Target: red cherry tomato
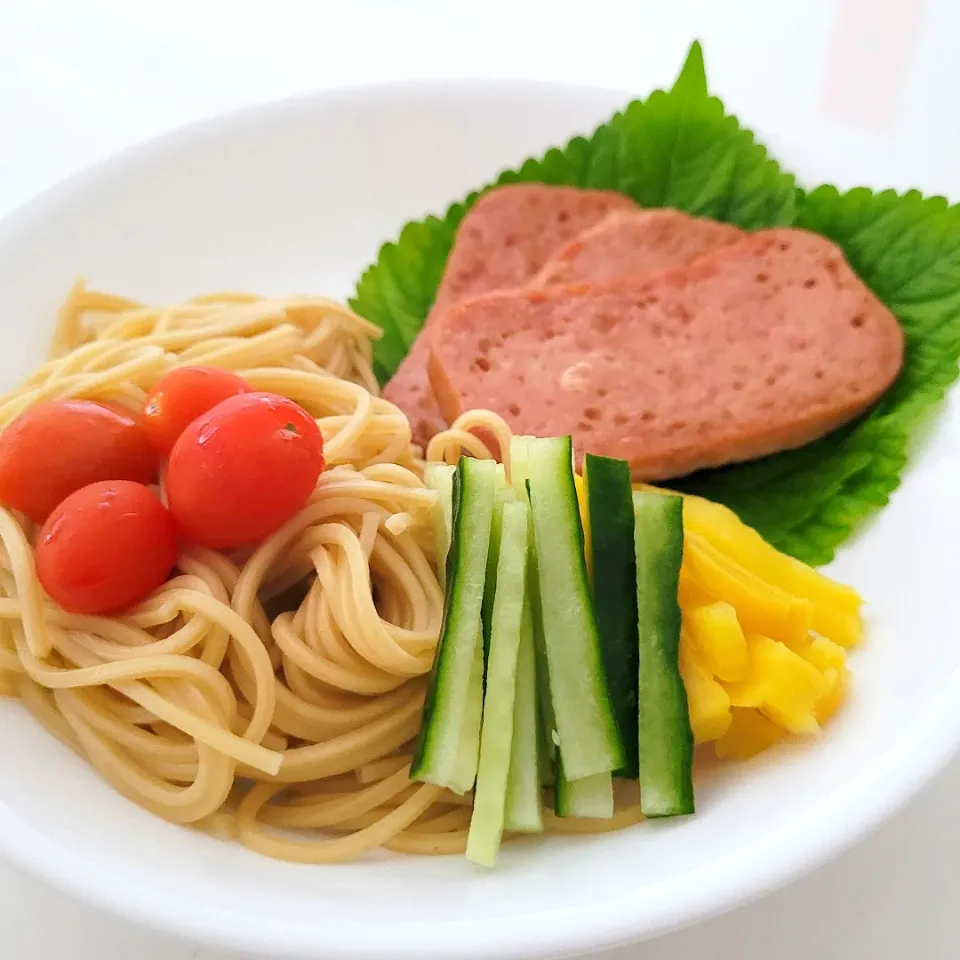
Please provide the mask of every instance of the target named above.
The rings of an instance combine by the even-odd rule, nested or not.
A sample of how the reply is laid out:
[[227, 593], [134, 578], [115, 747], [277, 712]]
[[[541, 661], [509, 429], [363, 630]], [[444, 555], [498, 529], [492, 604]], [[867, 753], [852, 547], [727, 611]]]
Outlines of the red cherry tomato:
[[196, 366], [176, 368], [159, 380], [148, 394], [143, 409], [143, 425], [156, 449], [165, 455], [169, 453], [178, 438], [189, 424], [224, 400], [252, 389], [244, 379], [228, 371], [214, 368]]
[[131, 481], [106, 481], [89, 485], [71, 494], [50, 515], [41, 530], [36, 546], [35, 561], [38, 578], [49, 596], [65, 610], [83, 614], [111, 613], [143, 600], [166, 580], [177, 557], [176, 526], [169, 512], [146, 486]]
[[197, 544], [216, 549], [228, 549], [259, 542], [293, 516], [305, 504], [324, 467], [322, 436], [313, 418], [293, 401], [272, 393], [246, 393], [226, 400], [188, 426], [171, 451], [166, 478], [168, 503], [182, 533]]
[[137, 417], [118, 407], [102, 405], [88, 400], [64, 400], [42, 403], [26, 411], [7, 426], [0, 435], [0, 502], [22, 511], [37, 523], [42, 522], [58, 504], [75, 491], [91, 483], [104, 480], [129, 480], [145, 483], [155, 482], [158, 472], [158, 457]]

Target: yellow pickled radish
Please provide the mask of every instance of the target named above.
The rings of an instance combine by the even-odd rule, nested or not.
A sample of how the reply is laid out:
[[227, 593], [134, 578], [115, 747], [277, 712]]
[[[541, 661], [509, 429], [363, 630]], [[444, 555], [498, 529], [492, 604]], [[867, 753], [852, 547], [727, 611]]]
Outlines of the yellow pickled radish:
[[724, 689], [690, 651], [689, 645], [681, 634], [679, 667], [687, 695], [689, 715], [695, 743], [702, 743], [715, 740], [724, 735], [731, 723], [730, 701]]
[[815, 716], [818, 723], [822, 725], [828, 721], [837, 711], [845, 699], [849, 687], [850, 677], [850, 671], [845, 667], [838, 669], [829, 668], [824, 674], [828, 684], [828, 689], [818, 700], [815, 707]]
[[784, 730], [756, 709], [733, 707], [731, 711], [731, 723], [726, 733], [714, 743], [714, 749], [717, 756], [724, 759], [739, 760], [746, 760], [762, 752], [781, 739], [785, 734]]
[[715, 602], [717, 598], [712, 596], [699, 587], [685, 571], [681, 566], [678, 590], [678, 600], [683, 611]]
[[772, 586], [741, 566], [717, 549], [705, 537], [690, 533], [685, 539], [684, 568], [695, 584], [713, 597], [727, 601], [735, 607], [740, 624], [746, 632], [757, 632], [792, 646], [807, 643], [811, 621], [811, 605], [809, 601], [794, 597], [777, 587]]
[[797, 648], [796, 652], [802, 657], [824, 673], [829, 669], [839, 670], [846, 667], [846, 654], [843, 648], [826, 637], [816, 636], [811, 636], [809, 644]]
[[696, 650], [699, 658], [715, 677], [721, 680], [736, 681], [745, 679], [749, 671], [749, 659], [746, 639], [733, 605], [725, 601], [716, 602], [683, 610], [683, 623], [690, 642]]
[[843, 647], [850, 648], [859, 644], [863, 638], [864, 629], [862, 617], [859, 611], [852, 613], [829, 607], [815, 607], [811, 623], [813, 629], [818, 632], [834, 638], [836, 643]]
[[814, 636], [808, 646], [798, 650], [799, 655], [812, 664], [823, 673], [828, 685], [827, 690], [816, 703], [815, 714], [818, 723], [823, 724], [835, 713], [845, 698], [850, 682], [850, 672], [846, 664], [846, 655], [844, 649], [827, 638]]
[[747, 640], [750, 657], [750, 674], [746, 680], [724, 685], [733, 705], [756, 707], [775, 723], [794, 734], [814, 734], [820, 730], [815, 710], [818, 702], [829, 690], [830, 684], [822, 672], [785, 644], [762, 635], [748, 635]]
[[828, 636], [843, 647], [851, 647], [860, 642], [864, 633], [861, 612], [862, 600], [855, 589], [831, 579], [813, 568], [779, 551], [765, 540], [757, 531], [745, 524], [728, 507], [694, 496], [684, 496], [684, 522], [686, 531], [703, 537], [731, 560], [761, 579], [795, 597], [808, 600], [812, 605], [811, 626], [816, 632]]

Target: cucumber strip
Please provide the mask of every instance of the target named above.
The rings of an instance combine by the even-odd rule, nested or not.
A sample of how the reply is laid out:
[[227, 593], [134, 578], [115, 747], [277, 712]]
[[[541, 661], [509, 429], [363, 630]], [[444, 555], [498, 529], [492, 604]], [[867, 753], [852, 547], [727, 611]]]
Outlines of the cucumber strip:
[[411, 767], [411, 778], [447, 787], [459, 793], [469, 791], [475, 779], [480, 733], [480, 710], [477, 705], [482, 695], [482, 649], [480, 619], [496, 482], [496, 466], [494, 462], [461, 457], [453, 482], [452, 541], [448, 556], [444, 616]]
[[683, 550], [683, 498], [665, 494], [637, 492], [633, 493], [639, 634], [638, 707], [638, 750], [641, 809], [646, 817], [659, 817], [694, 813], [694, 797], [692, 777], [693, 743], [686, 692], [678, 664], [681, 615], [677, 597]]
[[498, 463], [493, 516], [492, 520], [490, 546], [488, 551], [482, 611], [484, 663], [488, 657], [493, 605], [496, 587], [503, 504], [514, 497], [512, 489], [507, 485], [503, 465]]
[[479, 747], [483, 706], [485, 661], [481, 626], [478, 622], [475, 645], [460, 740], [454, 774], [451, 780], [451, 789], [459, 793], [466, 793], [474, 784], [478, 769]]
[[457, 468], [448, 464], [428, 463], [424, 470], [424, 482], [427, 487], [437, 492], [438, 496], [433, 516], [437, 574], [441, 588], [445, 588], [446, 574], [446, 562], [452, 534], [453, 478]]
[[519, 648], [526, 590], [525, 583], [528, 530], [528, 508], [525, 502], [505, 503], [502, 509], [501, 545], [497, 565], [497, 588], [493, 604], [486, 688], [483, 704], [483, 718], [473, 811], [467, 840], [466, 855], [469, 860], [484, 866], [493, 866], [499, 849], [504, 825], [509, 770], [511, 761]]
[[557, 764], [557, 774], [554, 798], [554, 809], [557, 816], [565, 817], [612, 818], [614, 811], [613, 779], [610, 773], [602, 773], [571, 781], [565, 778], [562, 762]]
[[519, 642], [510, 765], [508, 777], [504, 824], [506, 830], [528, 833], [542, 833], [543, 827], [539, 758], [536, 674], [532, 611], [528, 601], [524, 606]]
[[600, 651], [600, 642], [587, 580], [580, 515], [572, 468], [572, 444], [570, 436], [558, 438], [535, 438], [528, 442], [528, 482], [531, 502], [550, 693], [561, 757], [567, 777], [573, 780], [621, 768], [625, 759], [613, 714]]
[[539, 596], [539, 576], [535, 581], [528, 580], [528, 584], [536, 583], [538, 596], [535, 602], [531, 602], [534, 628], [535, 680], [537, 703], [538, 764], [541, 785], [547, 787], [554, 784], [557, 753], [555, 721], [551, 702], [549, 672]]
[[[538, 766], [542, 786], [553, 785], [556, 748], [554, 737], [555, 725], [551, 704], [546, 649], [543, 633], [538, 566], [531, 516], [529, 524], [528, 587], [528, 603], [531, 608], [534, 635], [535, 673], [537, 696], [538, 736]], [[511, 484], [518, 498], [529, 501], [528, 481], [528, 448], [533, 437], [518, 435], [511, 439]]]
[[584, 457], [583, 474], [589, 523], [589, 544], [592, 557], [591, 586], [604, 666], [615, 718], [624, 748], [624, 764], [616, 775], [634, 779], [638, 778], [638, 642], [637, 571], [635, 553], [631, 468], [625, 461], [589, 454]]

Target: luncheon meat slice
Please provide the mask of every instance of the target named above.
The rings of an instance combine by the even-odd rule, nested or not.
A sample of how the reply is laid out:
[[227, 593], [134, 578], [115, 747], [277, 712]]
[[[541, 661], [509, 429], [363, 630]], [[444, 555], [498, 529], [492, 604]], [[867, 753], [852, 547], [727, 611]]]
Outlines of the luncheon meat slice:
[[805, 444], [844, 424], [865, 410], [892, 384], [902, 364], [904, 342], [898, 321], [852, 272], [839, 249], [824, 237], [801, 230], [777, 229], [753, 234], [689, 266], [643, 279], [621, 278], [596, 283], [488, 294], [458, 303], [439, 318], [431, 332], [431, 381], [444, 416], [451, 419], [467, 408], [490, 408], [499, 412], [517, 433], [541, 435], [573, 434], [578, 457], [588, 451], [629, 460], [635, 479], [664, 479]]
[[502, 186], [489, 191], [476, 202], [461, 222], [434, 303], [434, 310], [442, 309], [454, 301], [492, 290], [526, 285], [553, 253], [570, 240], [601, 221], [614, 209], [637, 209], [631, 199], [616, 192], [528, 183]]
[[554, 253], [532, 281], [530, 286], [542, 286], [586, 280], [599, 280], [631, 274], [646, 274], [689, 264], [699, 257], [735, 242], [743, 236], [743, 231], [730, 225], [691, 216], [673, 209], [654, 209], [650, 210], [620, 210], [612, 212], [600, 222]]
[[437, 316], [458, 299], [498, 289], [525, 286], [554, 251], [616, 209], [636, 207], [630, 199], [618, 193], [539, 184], [517, 184], [495, 188], [480, 198], [462, 219], [427, 322], [382, 395], [402, 409], [410, 420], [414, 441], [422, 445], [446, 426], [431, 394], [427, 370], [429, 352], [425, 333]]

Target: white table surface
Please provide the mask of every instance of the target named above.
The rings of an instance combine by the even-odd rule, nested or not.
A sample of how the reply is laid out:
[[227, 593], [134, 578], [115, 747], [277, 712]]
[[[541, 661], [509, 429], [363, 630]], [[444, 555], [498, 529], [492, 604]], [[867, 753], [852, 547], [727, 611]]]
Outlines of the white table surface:
[[[792, 139], [829, 138], [837, 182], [921, 187], [960, 199], [960, 7], [955, 0], [702, 0], [578, 0], [470, 0], [349, 0], [292, 1], [0, 0], [0, 215], [79, 169], [125, 146], [225, 110], [314, 90], [383, 80], [480, 76], [551, 79], [644, 91], [673, 77], [691, 37], [703, 39], [712, 86], [755, 128], [782, 126], [781, 111], [790, 113]], [[731, 914], [647, 944], [605, 955], [610, 960], [700, 957], [718, 960], [836, 958], [845, 960], [953, 959], [960, 951], [955, 892], [960, 892], [960, 836], [953, 813], [960, 800], [960, 762], [955, 762], [923, 794], [873, 836], [820, 871]], [[0, 956], [14, 960], [225, 960], [225, 955], [168, 938], [97, 912], [0, 863]]]

